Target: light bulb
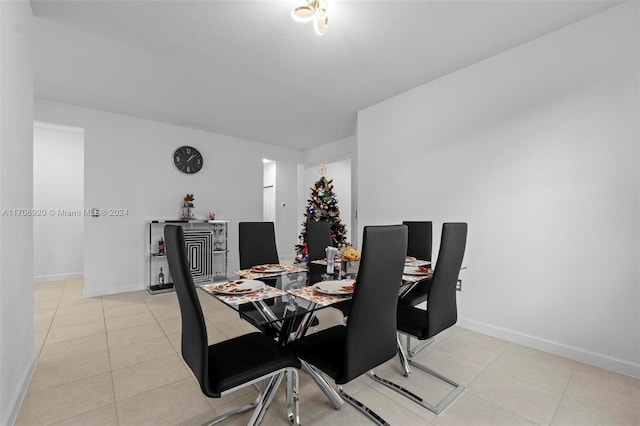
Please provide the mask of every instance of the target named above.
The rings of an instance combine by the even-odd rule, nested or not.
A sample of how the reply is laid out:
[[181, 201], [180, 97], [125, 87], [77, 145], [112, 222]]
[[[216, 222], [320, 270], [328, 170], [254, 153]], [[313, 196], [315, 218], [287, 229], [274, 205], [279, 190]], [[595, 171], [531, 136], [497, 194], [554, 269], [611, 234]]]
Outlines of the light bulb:
[[309, 5], [303, 5], [305, 6], [300, 6], [293, 9], [291, 13], [293, 19], [298, 22], [309, 22], [313, 17], [316, 11]]
[[321, 16], [320, 14], [316, 14], [314, 18], [314, 29], [317, 35], [323, 35], [326, 31], [328, 24], [328, 17], [327, 15]]

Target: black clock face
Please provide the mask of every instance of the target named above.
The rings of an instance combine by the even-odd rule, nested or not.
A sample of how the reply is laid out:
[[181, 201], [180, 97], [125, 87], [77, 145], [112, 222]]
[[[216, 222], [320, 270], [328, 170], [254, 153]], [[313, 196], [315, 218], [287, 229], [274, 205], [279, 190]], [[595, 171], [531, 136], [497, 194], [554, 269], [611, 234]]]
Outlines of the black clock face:
[[203, 166], [203, 157], [197, 149], [189, 146], [182, 146], [175, 151], [173, 155], [173, 161], [176, 168], [180, 171], [187, 174], [194, 174], [201, 170]]

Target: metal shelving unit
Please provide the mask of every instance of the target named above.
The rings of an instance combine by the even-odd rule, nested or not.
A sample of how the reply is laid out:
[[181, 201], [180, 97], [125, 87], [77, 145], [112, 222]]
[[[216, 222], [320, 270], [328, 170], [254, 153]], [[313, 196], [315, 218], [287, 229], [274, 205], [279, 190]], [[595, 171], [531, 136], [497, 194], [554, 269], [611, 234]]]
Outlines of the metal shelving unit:
[[[148, 253], [148, 291], [152, 294], [156, 294], [174, 291], [173, 285], [165, 253], [159, 252], [159, 241], [163, 234], [164, 226], [168, 224], [182, 226], [185, 231], [185, 241], [193, 279], [196, 285], [221, 281], [226, 279], [228, 263], [228, 230], [230, 221], [226, 220], [152, 220], [147, 223], [148, 229], [149, 246]], [[166, 281], [162, 286], [158, 281], [161, 267]]]

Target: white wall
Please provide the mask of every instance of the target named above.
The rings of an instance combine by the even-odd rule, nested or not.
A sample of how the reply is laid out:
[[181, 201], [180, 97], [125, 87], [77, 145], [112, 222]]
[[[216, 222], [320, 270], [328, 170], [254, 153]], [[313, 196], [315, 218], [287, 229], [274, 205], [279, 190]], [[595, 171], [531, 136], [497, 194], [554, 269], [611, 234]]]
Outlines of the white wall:
[[[352, 229], [351, 210], [352, 212], [351, 193], [351, 160], [348, 159], [324, 164], [327, 170], [325, 177], [329, 180], [333, 180], [334, 187], [333, 191], [337, 198], [341, 221], [346, 226], [347, 232], [347, 241], [352, 242], [352, 233], [356, 231]], [[305, 219], [303, 215], [311, 194], [311, 189], [320, 178], [320, 174], [318, 173], [317, 166], [311, 166], [304, 169], [304, 198], [303, 204], [298, 207], [299, 224], [302, 224]]]
[[43, 215], [34, 216], [34, 281], [81, 277], [83, 269], [83, 216], [74, 214], [83, 213], [84, 147], [84, 133], [82, 129], [53, 125], [36, 121], [34, 125], [33, 194], [33, 208]]
[[[145, 288], [148, 281], [146, 269], [148, 243], [145, 222], [157, 218], [177, 218], [183, 197], [189, 192], [195, 195], [195, 216], [202, 219], [210, 211], [216, 212], [216, 219], [228, 219], [232, 221], [229, 234], [229, 270], [238, 268], [238, 249], [237, 224], [241, 221], [261, 221], [263, 211], [263, 158], [295, 163], [301, 162], [301, 153], [295, 150], [112, 113], [44, 100], [36, 98], [35, 115], [38, 120], [78, 127], [85, 129], [85, 208], [127, 209], [127, 216], [102, 216], [98, 218], [86, 217], [84, 223], [85, 260], [84, 265], [85, 287], [84, 294], [88, 296], [121, 292]], [[178, 172], [171, 163], [172, 152], [181, 145], [193, 145], [204, 155], [204, 168], [196, 175], [185, 175]]]
[[[0, 1], [0, 210], [23, 209], [32, 209], [33, 197], [32, 186], [33, 142], [33, 75], [31, 34], [33, 18], [29, 2]], [[33, 270], [32, 266], [33, 252], [33, 222], [30, 216], [3, 214], [0, 218], [0, 425], [13, 425], [35, 365], [33, 335]]]
[[[404, 219], [433, 219], [437, 235], [443, 221], [467, 221], [469, 225], [464, 291], [458, 297], [462, 326], [640, 377], [639, 259], [640, 213], [638, 3], [628, 2], [361, 111], [357, 118], [359, 225], [397, 223]], [[438, 248], [439, 234], [433, 243]]]

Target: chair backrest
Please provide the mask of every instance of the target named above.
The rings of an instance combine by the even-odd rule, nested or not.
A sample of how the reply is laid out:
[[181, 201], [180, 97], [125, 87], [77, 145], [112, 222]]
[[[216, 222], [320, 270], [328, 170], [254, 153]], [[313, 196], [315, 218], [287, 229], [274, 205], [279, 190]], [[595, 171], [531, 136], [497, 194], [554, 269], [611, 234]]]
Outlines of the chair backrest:
[[457, 320], [456, 285], [465, 251], [468, 223], [444, 223], [443, 226], [439, 252], [429, 292], [427, 306], [428, 330], [428, 336], [431, 337], [455, 324]]
[[408, 226], [408, 237], [407, 256], [412, 256], [417, 258], [417, 259], [430, 261], [432, 256], [432, 221], [405, 221], [402, 223]]
[[184, 237], [184, 232], [182, 226], [166, 225], [164, 229], [164, 234], [166, 245], [166, 255], [173, 282], [178, 298], [182, 322], [181, 352], [184, 360], [193, 372], [199, 383], [203, 392], [210, 396], [218, 395], [208, 387], [208, 342], [205, 321], [190, 271]]
[[364, 228], [362, 254], [351, 307], [347, 323], [347, 336], [345, 350], [345, 377], [337, 379], [336, 383], [345, 383], [394, 357], [397, 352], [396, 327], [397, 302], [405, 262], [407, 243], [407, 227], [403, 225], [394, 225], [390, 226], [368, 226]]
[[256, 265], [269, 264], [279, 264], [279, 259], [276, 245], [275, 230], [273, 222], [239, 222], [239, 261], [241, 269], [247, 269]]
[[308, 250], [308, 261], [323, 259], [326, 257], [325, 248], [328, 246], [333, 246], [333, 241], [331, 235], [331, 223], [328, 221], [307, 221], [306, 225], [305, 238]]

